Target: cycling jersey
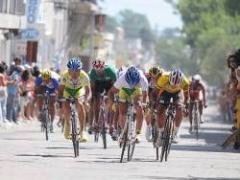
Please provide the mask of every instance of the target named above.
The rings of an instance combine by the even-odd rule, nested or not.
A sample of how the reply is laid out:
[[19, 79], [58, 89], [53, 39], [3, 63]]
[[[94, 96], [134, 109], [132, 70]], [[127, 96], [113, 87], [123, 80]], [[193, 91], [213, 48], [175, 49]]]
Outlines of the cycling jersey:
[[81, 69], [79, 77], [76, 79], [72, 79], [68, 71], [64, 72], [61, 78], [60, 84], [64, 86], [64, 93], [63, 95], [65, 98], [70, 97], [78, 97], [83, 95], [84, 94], [84, 90], [83, 87], [90, 86], [90, 81], [88, 76], [87, 73], [82, 70]]
[[202, 99], [200, 95], [201, 92], [204, 88], [203, 84], [201, 82], [197, 83], [193, 81], [190, 83], [189, 92], [190, 96], [190, 100], [200, 100]]
[[142, 95], [142, 91], [147, 91], [148, 89], [148, 82], [145, 76], [142, 71], [138, 71], [140, 72], [140, 81], [136, 86], [132, 87], [127, 83], [125, 79], [125, 75], [127, 71], [126, 70], [122, 72], [119, 78], [116, 81], [114, 85], [114, 87], [120, 90], [119, 93], [119, 101], [124, 102], [128, 101], [138, 96], [140, 96]]
[[50, 78], [50, 80], [47, 84], [44, 82], [42, 77], [40, 76], [38, 77], [37, 77], [35, 81], [35, 85], [38, 87], [39, 86], [43, 86], [45, 89], [46, 92], [47, 90], [50, 94], [55, 92], [58, 88], [59, 86], [59, 82], [58, 80], [54, 78]]
[[117, 89], [123, 89], [131, 91], [132, 89], [137, 88], [141, 88], [143, 92], [148, 90], [148, 83], [147, 79], [143, 73], [143, 72], [139, 70], [140, 76], [140, 81], [136, 86], [132, 87], [129, 85], [125, 79], [125, 75], [127, 71], [126, 69], [125, 71], [121, 73], [121, 75], [116, 81], [114, 84], [114, 87]]
[[89, 75], [91, 82], [102, 81], [111, 81], [109, 80], [115, 81], [117, 77], [116, 70], [112, 67], [108, 65], [106, 65], [104, 71], [103, 76], [101, 76], [97, 74], [95, 69], [92, 69], [89, 74]]
[[181, 91], [181, 90], [188, 91], [189, 87], [189, 81], [184, 75], [183, 78], [182, 82], [178, 85], [179, 86], [174, 87], [170, 85], [169, 80], [170, 73], [168, 72], [166, 73], [165, 73], [160, 77], [159, 78], [157, 81], [157, 87], [158, 89], [162, 89], [167, 92], [170, 93], [175, 93]]

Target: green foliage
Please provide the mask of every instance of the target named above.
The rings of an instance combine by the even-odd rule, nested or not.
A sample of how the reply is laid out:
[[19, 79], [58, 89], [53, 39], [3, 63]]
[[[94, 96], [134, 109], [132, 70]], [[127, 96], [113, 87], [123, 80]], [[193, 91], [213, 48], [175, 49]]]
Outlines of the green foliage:
[[111, 16], [106, 16], [106, 21], [105, 25], [106, 31], [113, 33], [115, 32], [116, 27], [120, 26], [116, 19], [117, 18], [115, 18]]
[[[239, 40], [240, 30], [240, 4], [238, 0], [179, 0], [175, 5], [173, 0], [168, 0], [179, 12], [182, 18], [183, 22], [183, 33], [185, 38], [185, 42], [191, 47], [191, 53], [190, 60], [186, 60], [187, 64], [186, 67], [190, 62], [189, 68], [193, 68], [193, 70], [189, 70], [189, 72], [194, 71], [198, 71], [203, 74], [210, 84], [218, 85], [221, 83], [223, 83], [227, 75], [227, 71], [225, 59], [226, 55], [233, 49], [239, 48], [240, 44]], [[196, 66], [197, 68], [193, 67]]]

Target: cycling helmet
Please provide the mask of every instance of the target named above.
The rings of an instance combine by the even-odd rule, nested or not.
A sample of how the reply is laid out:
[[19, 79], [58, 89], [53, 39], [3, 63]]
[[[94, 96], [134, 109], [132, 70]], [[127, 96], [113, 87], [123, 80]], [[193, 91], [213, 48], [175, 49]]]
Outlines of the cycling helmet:
[[195, 74], [193, 77], [193, 80], [197, 81], [201, 81], [202, 78], [201, 77], [199, 74]]
[[130, 86], [134, 86], [138, 84], [140, 81], [140, 75], [139, 71], [136, 67], [132, 66], [128, 68], [125, 75], [125, 79]]
[[156, 77], [161, 74], [162, 74], [163, 70], [164, 69], [162, 69], [158, 66], [153, 66], [155, 67], [151, 67], [149, 70], [149, 75], [155, 77]]
[[70, 58], [67, 64], [68, 69], [71, 70], [76, 71], [77, 70], [81, 70], [82, 68], [82, 64], [81, 59], [77, 57], [72, 57], [74, 58]]
[[105, 62], [99, 59], [95, 60], [92, 62], [92, 65], [93, 69], [98, 70], [102, 70], [104, 68], [105, 64]]
[[46, 69], [45, 71], [44, 69], [41, 73], [41, 77], [45, 80], [47, 80], [51, 78], [51, 71], [50, 71]]
[[181, 70], [177, 69], [175, 69], [171, 71], [170, 74], [169, 79], [170, 85], [175, 86], [180, 84], [183, 78], [183, 74], [182, 74]]

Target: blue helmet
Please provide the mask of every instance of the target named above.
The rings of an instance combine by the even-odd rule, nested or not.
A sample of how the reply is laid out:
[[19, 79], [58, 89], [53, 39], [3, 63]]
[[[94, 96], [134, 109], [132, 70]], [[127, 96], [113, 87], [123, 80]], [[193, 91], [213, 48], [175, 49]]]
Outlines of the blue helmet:
[[82, 68], [82, 64], [81, 59], [77, 57], [72, 57], [74, 58], [70, 58], [67, 64], [68, 69], [76, 71], [77, 70], [81, 70]]
[[130, 86], [134, 86], [138, 84], [140, 81], [140, 75], [139, 71], [136, 67], [132, 66], [128, 68], [126, 73], [125, 75], [125, 79]]

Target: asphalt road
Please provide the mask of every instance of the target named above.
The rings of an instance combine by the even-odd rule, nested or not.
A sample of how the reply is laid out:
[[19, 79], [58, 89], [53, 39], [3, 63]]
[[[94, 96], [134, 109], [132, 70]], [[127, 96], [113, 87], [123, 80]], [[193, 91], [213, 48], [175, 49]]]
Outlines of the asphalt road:
[[168, 162], [161, 163], [155, 160], [155, 151], [152, 146], [152, 144], [145, 141], [144, 134], [141, 143], [137, 145], [133, 160], [131, 162], [119, 163], [119, 160], [121, 151], [118, 146], [117, 142], [108, 141], [108, 150], [103, 150], [101, 141], [97, 144], [93, 142], [92, 136], [89, 143], [80, 144], [80, 155], [77, 159], [73, 157], [73, 151], [71, 141], [66, 141], [58, 128], [54, 134], [51, 134], [50, 141], [46, 142], [44, 138], [44, 134], [40, 132], [39, 122], [23, 123], [6, 128], [0, 128], [0, 180], [81, 180], [106, 180], [110, 179], [113, 180], [117, 179], [122, 180], [168, 179], [172, 180], [193, 179], [219, 180], [226, 179], [240, 179], [240, 151], [235, 150], [231, 147], [225, 150], [221, 149], [220, 145], [230, 132], [231, 124], [223, 123], [221, 119], [218, 115], [216, 106], [211, 105], [206, 110], [204, 115], [205, 123], [201, 126], [200, 139], [197, 141], [194, 135], [188, 134], [188, 122], [183, 122], [180, 134], [179, 143], [173, 145], [171, 151]]

